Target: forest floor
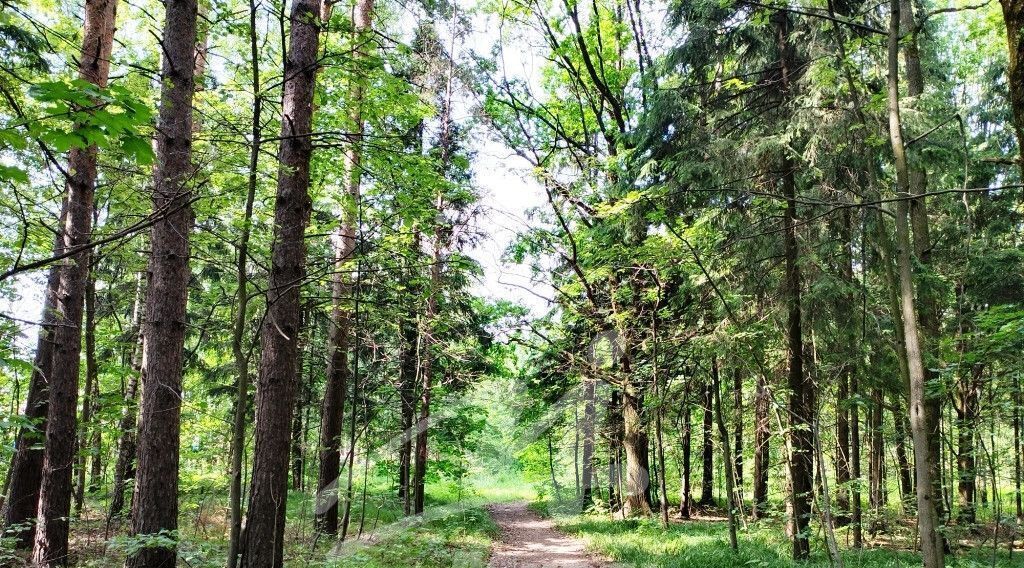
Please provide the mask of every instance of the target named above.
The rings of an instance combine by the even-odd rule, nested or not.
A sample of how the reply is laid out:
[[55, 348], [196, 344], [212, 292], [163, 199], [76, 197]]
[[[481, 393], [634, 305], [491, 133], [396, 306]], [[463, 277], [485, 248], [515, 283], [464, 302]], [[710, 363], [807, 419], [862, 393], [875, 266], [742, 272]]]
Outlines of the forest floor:
[[501, 530], [500, 539], [493, 543], [489, 568], [601, 568], [612, 566], [608, 562], [594, 557], [586, 552], [584, 543], [557, 530], [552, 521], [545, 519], [529, 508], [528, 504], [524, 502], [494, 504], [487, 508], [493, 520]]

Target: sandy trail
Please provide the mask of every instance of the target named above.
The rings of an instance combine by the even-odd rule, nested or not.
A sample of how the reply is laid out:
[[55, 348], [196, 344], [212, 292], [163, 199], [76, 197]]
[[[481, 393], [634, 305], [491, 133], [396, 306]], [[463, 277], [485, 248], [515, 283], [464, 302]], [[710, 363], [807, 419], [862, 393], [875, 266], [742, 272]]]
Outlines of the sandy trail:
[[501, 529], [500, 541], [496, 541], [493, 546], [491, 559], [488, 565], [491, 568], [610, 568], [612, 564], [596, 558], [586, 553], [583, 543], [556, 530], [552, 522], [542, 518], [528, 508], [526, 503], [503, 503], [489, 506], [488, 511]]

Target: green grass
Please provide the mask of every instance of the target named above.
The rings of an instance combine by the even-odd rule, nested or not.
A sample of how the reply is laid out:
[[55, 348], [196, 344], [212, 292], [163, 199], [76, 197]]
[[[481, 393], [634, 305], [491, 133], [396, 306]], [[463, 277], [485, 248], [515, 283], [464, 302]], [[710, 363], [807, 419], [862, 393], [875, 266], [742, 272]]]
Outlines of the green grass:
[[[727, 526], [724, 522], [692, 521], [672, 524], [666, 531], [656, 519], [614, 520], [605, 515], [584, 515], [567, 517], [555, 517], [556, 524], [562, 530], [583, 539], [589, 549], [628, 566], [642, 567], [707, 568], [735, 566], [765, 568], [797, 566], [789, 557], [790, 551], [782, 526], [776, 523], [752, 525], [739, 535], [739, 553], [734, 553], [729, 547]], [[845, 568], [880, 568], [920, 566], [920, 556], [913, 552], [881, 547], [852, 550], [841, 547]], [[993, 566], [1003, 568], [1024, 566], [1024, 552], [1015, 552], [1011, 561], [1005, 548], [993, 555], [990, 543], [988, 547], [982, 547], [948, 557], [947, 566], [958, 568]], [[798, 565], [815, 568], [831, 566], [823, 543], [819, 540], [813, 543], [814, 554], [808, 562]]]
[[328, 560], [324, 565], [333, 567], [390, 568], [405, 567], [432, 568], [481, 567], [485, 565], [492, 539], [497, 535], [497, 527], [483, 508], [478, 506], [467, 508], [441, 518], [418, 525], [389, 536], [371, 545], [355, 545], [341, 548], [337, 557]]

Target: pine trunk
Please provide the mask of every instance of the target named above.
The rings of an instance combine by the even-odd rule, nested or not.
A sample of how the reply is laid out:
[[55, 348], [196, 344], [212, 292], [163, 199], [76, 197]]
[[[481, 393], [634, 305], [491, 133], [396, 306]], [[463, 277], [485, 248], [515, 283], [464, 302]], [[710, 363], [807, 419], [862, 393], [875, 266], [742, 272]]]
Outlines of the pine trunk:
[[283, 542], [287, 493], [290, 421], [292, 417], [298, 383], [297, 368], [301, 315], [300, 291], [305, 271], [305, 230], [310, 218], [311, 206], [309, 192], [314, 87], [318, 66], [321, 1], [317, 0], [297, 0], [292, 4], [289, 48], [284, 71], [282, 123], [270, 280], [267, 296], [267, 315], [261, 331], [261, 365], [256, 395], [255, 448], [246, 527], [244, 533], [241, 565], [247, 568], [281, 567], [283, 563]]
[[587, 511], [593, 505], [594, 471], [595, 427], [596, 414], [595, 401], [596, 381], [591, 378], [584, 378], [584, 406], [583, 429], [582, 472], [581, 511]]
[[680, 518], [690, 518], [692, 505], [691, 474], [692, 440], [692, 420], [689, 396], [689, 387], [687, 387], [683, 403], [684, 407], [681, 428], [681, 439], [682, 471], [680, 503]]
[[713, 490], [714, 480], [713, 457], [713, 394], [711, 385], [709, 380], [703, 385], [702, 402], [703, 419], [702, 430], [703, 437], [702, 444], [702, 485], [699, 505], [704, 506], [714, 505]]
[[[15, 452], [7, 478], [7, 499], [5, 503], [3, 520], [4, 536], [14, 537], [17, 548], [30, 549], [34, 540], [35, 530], [34, 518], [37, 512], [40, 482], [42, 478], [43, 444], [45, 440], [49, 397], [48, 386], [52, 368], [54, 321], [59, 267], [53, 267], [49, 272], [44, 297], [41, 328], [39, 333], [23, 417], [24, 423], [32, 425], [19, 428], [15, 444]], [[58, 236], [54, 245], [54, 253], [60, 253], [63, 239]]]
[[[75, 458], [78, 386], [82, 337], [83, 310], [91, 254], [87, 247], [61, 261], [56, 269], [58, 273], [55, 293], [52, 364], [49, 380], [46, 434], [32, 560], [37, 566], [63, 566], [69, 563], [68, 551], [69, 521], [72, 493], [72, 465]], [[87, 246], [91, 238], [98, 151], [96, 146], [73, 149], [69, 152], [66, 207], [60, 250], [67, 251]], [[116, 0], [94, 0], [86, 3], [83, 42], [79, 63], [79, 78], [104, 88], [108, 80], [116, 12]]]
[[770, 466], [770, 451], [769, 440], [771, 435], [769, 418], [770, 396], [764, 375], [759, 372], [757, 380], [754, 421], [755, 421], [754, 441], [753, 490], [752, 517], [758, 519], [764, 517], [767, 511], [768, 479], [768, 470]]

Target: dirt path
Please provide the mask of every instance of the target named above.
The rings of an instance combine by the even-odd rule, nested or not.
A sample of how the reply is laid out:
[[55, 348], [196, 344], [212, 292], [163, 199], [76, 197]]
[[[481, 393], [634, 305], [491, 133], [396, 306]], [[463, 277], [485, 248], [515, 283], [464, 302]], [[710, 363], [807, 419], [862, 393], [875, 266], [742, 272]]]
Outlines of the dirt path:
[[491, 505], [488, 509], [493, 519], [501, 529], [500, 541], [494, 543], [489, 568], [610, 568], [612, 564], [596, 558], [586, 553], [582, 542], [556, 530], [551, 521], [543, 519], [527, 507], [526, 503], [507, 503]]

